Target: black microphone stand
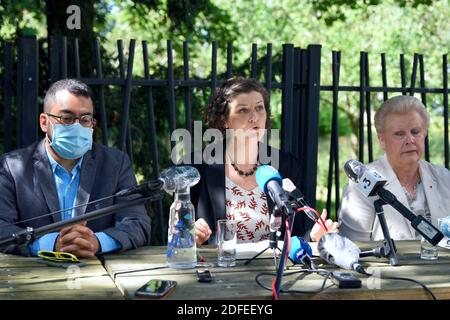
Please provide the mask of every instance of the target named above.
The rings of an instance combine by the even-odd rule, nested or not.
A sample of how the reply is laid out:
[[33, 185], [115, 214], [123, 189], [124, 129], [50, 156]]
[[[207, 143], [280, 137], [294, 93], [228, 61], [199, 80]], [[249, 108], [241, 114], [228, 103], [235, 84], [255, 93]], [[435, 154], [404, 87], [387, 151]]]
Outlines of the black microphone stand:
[[382, 244], [371, 250], [361, 252], [360, 257], [374, 256], [377, 257], [388, 257], [391, 265], [396, 267], [398, 264], [398, 259], [396, 253], [396, 248], [393, 240], [390, 236], [389, 230], [387, 226], [386, 220], [384, 214], [383, 205], [388, 203], [382, 199], [377, 199], [379, 200], [374, 201], [374, 206], [384, 237]]
[[[244, 265], [248, 265], [249, 264], [259, 256], [263, 254], [266, 250], [272, 249], [273, 251], [275, 270], [277, 267], [277, 250], [281, 252], [281, 250], [278, 246], [278, 235], [280, 226], [275, 223], [275, 225], [273, 228], [274, 231], [271, 231], [269, 241], [269, 246], [264, 249], [251, 258], [247, 260], [244, 264]], [[272, 214], [275, 220], [276, 219], [281, 219], [281, 212], [276, 206]]]
[[[288, 255], [287, 248], [287, 243], [291, 240], [289, 239], [288, 238], [288, 230], [285, 230], [284, 241], [283, 247], [278, 267], [277, 272], [275, 283], [275, 287], [276, 295], [279, 296], [279, 295], [284, 269], [286, 258], [287, 253]], [[295, 212], [289, 211], [286, 215], [286, 219], [288, 219], [288, 226], [290, 227], [290, 231], [292, 231], [294, 218], [295, 216]]]
[[93, 220], [122, 210], [131, 207], [162, 199], [165, 194], [160, 190], [158, 190], [139, 198], [96, 210], [90, 212], [73, 218], [57, 222], [34, 229], [34, 228], [29, 227], [17, 233], [13, 234], [9, 237], [0, 240], [0, 246], [16, 243], [17, 244], [24, 244], [33, 241], [37, 237], [44, 234], [55, 231], [59, 231], [60, 229], [68, 226], [77, 224], [80, 222]]

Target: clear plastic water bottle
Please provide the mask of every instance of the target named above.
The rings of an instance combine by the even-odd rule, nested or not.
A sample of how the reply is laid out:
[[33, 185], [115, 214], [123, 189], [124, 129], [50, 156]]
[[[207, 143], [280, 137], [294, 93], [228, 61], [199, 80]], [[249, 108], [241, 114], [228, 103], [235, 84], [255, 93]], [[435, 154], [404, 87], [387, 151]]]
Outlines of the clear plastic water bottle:
[[195, 211], [190, 199], [189, 186], [175, 191], [175, 199], [170, 209], [168, 236], [167, 261], [169, 268], [181, 269], [195, 268], [197, 264], [197, 258], [195, 236]]

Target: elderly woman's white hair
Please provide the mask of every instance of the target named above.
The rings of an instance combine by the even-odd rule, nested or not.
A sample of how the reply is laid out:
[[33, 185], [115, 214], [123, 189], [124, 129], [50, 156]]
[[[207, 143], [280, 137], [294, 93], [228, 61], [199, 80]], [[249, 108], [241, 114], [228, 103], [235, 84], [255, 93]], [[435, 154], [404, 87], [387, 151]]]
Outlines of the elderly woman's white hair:
[[374, 117], [375, 123], [375, 127], [378, 134], [384, 132], [387, 117], [391, 114], [395, 113], [398, 114], [406, 114], [415, 111], [419, 114], [423, 121], [424, 127], [427, 132], [429, 125], [429, 115], [421, 101], [415, 97], [402, 95], [400, 96], [396, 96], [386, 100], [376, 112]]

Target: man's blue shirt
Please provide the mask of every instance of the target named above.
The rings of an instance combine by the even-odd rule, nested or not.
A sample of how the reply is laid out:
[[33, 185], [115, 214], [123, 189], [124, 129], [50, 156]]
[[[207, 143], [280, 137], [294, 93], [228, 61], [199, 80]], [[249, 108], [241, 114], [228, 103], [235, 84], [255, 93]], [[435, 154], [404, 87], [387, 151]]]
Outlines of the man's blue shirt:
[[[55, 182], [59, 201], [60, 209], [73, 208], [76, 203], [77, 193], [80, 180], [80, 174], [83, 157], [79, 160], [73, 168], [70, 173], [53, 159], [53, 158], [46, 147], [46, 152], [51, 165], [53, 177]], [[59, 233], [57, 232], [53, 232], [36, 239], [30, 246], [31, 253], [36, 256], [39, 250], [47, 250], [54, 251], [55, 243]], [[103, 232], [96, 232], [95, 234], [101, 246], [100, 251], [101, 253], [105, 253], [115, 251], [121, 248], [120, 243], [116, 240]], [[75, 217], [75, 209], [61, 211], [61, 219], [65, 220]]]

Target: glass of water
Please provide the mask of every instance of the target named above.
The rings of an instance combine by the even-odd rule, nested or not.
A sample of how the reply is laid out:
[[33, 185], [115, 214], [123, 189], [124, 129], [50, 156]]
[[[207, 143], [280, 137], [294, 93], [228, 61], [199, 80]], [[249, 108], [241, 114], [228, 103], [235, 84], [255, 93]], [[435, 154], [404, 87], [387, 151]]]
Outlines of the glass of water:
[[237, 222], [233, 220], [223, 219], [217, 221], [218, 259], [218, 266], [223, 267], [232, 267], [236, 265], [236, 258], [237, 236]]
[[438, 250], [437, 246], [433, 246], [430, 242], [423, 237], [422, 237], [421, 241], [420, 258], [424, 260], [437, 260], [438, 258]]

